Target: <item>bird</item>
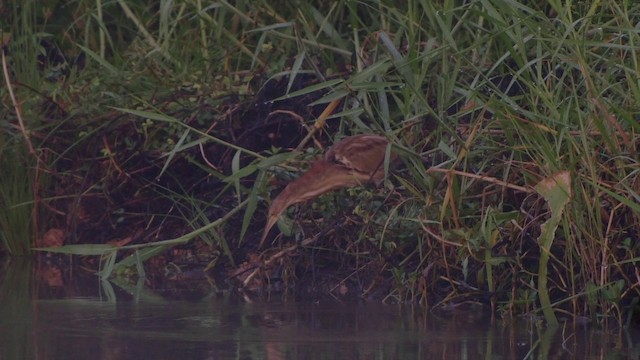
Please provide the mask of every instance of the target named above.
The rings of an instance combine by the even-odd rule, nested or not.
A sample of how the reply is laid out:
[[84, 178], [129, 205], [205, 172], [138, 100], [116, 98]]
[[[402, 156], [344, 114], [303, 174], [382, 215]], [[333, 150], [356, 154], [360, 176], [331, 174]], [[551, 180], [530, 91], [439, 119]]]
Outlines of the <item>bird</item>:
[[[379, 184], [385, 177], [385, 168], [384, 164], [389, 142], [385, 137], [369, 134], [364, 134], [346, 137], [337, 143], [327, 151], [323, 157], [313, 162], [309, 170], [297, 179], [289, 183], [271, 203], [268, 213], [267, 222], [260, 243], [261, 248], [271, 229], [285, 210], [291, 205], [309, 200], [336, 189], [353, 187], [371, 183]], [[390, 164], [398, 157], [394, 152], [390, 152], [389, 159]]]

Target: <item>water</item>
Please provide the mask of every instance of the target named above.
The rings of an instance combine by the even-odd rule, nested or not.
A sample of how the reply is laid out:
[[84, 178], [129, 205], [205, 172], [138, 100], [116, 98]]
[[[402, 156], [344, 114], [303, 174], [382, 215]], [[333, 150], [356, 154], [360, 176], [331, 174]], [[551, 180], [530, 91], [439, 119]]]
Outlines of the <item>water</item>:
[[286, 359], [480, 359], [640, 359], [640, 338], [637, 331], [603, 331], [590, 327], [574, 327], [565, 323], [560, 328], [548, 329], [541, 322], [496, 320], [473, 311], [460, 311], [434, 314], [417, 307], [374, 304], [346, 304], [334, 302], [306, 303], [285, 302], [253, 303], [236, 296], [207, 296], [192, 300], [169, 299], [142, 287], [120, 287], [93, 280], [97, 296], [84, 296], [64, 292], [58, 282], [33, 284], [29, 280], [31, 271], [22, 272], [17, 275], [3, 274], [0, 286], [0, 359]]

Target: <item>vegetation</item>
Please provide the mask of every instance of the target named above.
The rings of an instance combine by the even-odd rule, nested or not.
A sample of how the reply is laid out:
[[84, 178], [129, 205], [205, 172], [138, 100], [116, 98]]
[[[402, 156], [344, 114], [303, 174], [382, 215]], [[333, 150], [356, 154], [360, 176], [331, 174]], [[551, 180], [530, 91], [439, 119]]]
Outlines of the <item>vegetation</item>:
[[[640, 4], [629, 1], [560, 2], [556, 1], [379, 1], [295, 2], [247, 1], [228, 2], [80, 1], [27, 6], [15, 0], [4, 12], [15, 21], [4, 26], [9, 77], [4, 74], [1, 163], [17, 175], [0, 177], [2, 244], [4, 253], [25, 253], [23, 234], [36, 233], [34, 247], [87, 256], [102, 255], [93, 267], [105, 276], [170, 268], [181, 273], [194, 266], [249, 289], [273, 289], [276, 283], [298, 291], [442, 307], [480, 301], [502, 314], [541, 313], [552, 324], [562, 317], [632, 321], [640, 295], [637, 267], [640, 252], [639, 71], [638, 57]], [[403, 162], [381, 186], [341, 191], [290, 209], [279, 226], [284, 234], [257, 248], [270, 199], [326, 147], [345, 135], [374, 132], [389, 137]], [[326, 120], [324, 109], [340, 104]]]

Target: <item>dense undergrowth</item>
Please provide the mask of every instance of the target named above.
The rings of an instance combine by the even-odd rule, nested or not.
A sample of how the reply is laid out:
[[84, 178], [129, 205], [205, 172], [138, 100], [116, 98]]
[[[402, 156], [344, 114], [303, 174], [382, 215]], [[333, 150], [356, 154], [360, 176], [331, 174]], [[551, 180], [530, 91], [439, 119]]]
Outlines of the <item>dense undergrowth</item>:
[[[396, 302], [413, 302], [442, 307], [479, 302], [504, 315], [541, 311], [552, 324], [556, 316], [633, 321], [640, 293], [637, 267], [640, 230], [638, 131], [640, 89], [638, 57], [640, 5], [633, 2], [577, 2], [567, 6], [555, 1], [408, 1], [266, 2], [73, 2], [68, 4], [24, 5], [17, 1], [1, 11], [15, 21], [3, 24], [8, 78], [3, 75], [0, 196], [3, 253], [24, 254], [36, 247], [76, 254], [105, 276], [146, 270], [150, 277], [203, 269], [219, 281], [250, 289], [295, 291]], [[391, 139], [402, 163], [381, 187], [343, 190], [290, 209], [266, 247], [257, 248], [270, 199], [324, 149], [345, 135], [377, 133]], [[338, 106], [325, 121], [323, 110], [339, 101]]]

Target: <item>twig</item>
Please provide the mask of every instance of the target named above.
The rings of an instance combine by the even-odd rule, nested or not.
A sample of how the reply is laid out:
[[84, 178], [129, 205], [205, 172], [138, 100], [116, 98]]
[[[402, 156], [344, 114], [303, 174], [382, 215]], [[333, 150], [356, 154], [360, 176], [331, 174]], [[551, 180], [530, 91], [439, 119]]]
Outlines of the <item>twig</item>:
[[333, 112], [338, 105], [342, 99], [336, 99], [329, 103], [325, 109], [318, 118], [315, 123], [313, 128], [311, 130], [300, 143], [295, 150], [300, 151], [306, 144], [315, 134], [319, 130], [325, 126], [326, 120]]
[[260, 270], [271, 265], [275, 261], [296, 250], [300, 247], [305, 247], [310, 245], [314, 243], [319, 239], [321, 235], [325, 235], [321, 232], [314, 237], [307, 239], [303, 240], [300, 244], [295, 244], [288, 247], [280, 251], [273, 255], [260, 266], [256, 266], [253, 272], [247, 276], [243, 282], [243, 288], [246, 288], [249, 283], [256, 277]]
[[531, 193], [535, 191], [529, 187], [520, 186], [509, 183], [506, 182], [493, 177], [465, 172], [451, 169], [431, 168], [426, 171], [429, 172], [436, 172], [448, 174], [453, 174], [476, 179], [492, 183], [500, 186], [527, 193]]

